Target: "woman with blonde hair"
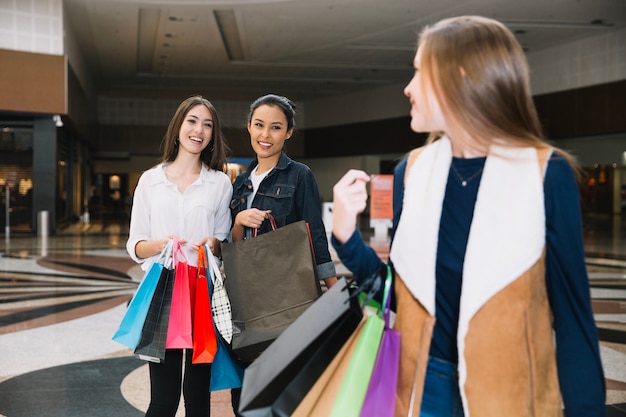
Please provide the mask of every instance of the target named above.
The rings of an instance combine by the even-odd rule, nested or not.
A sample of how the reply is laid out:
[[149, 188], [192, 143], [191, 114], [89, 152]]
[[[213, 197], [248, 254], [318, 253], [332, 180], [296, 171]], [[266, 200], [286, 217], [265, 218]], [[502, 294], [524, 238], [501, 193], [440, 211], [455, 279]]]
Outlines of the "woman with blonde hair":
[[[476, 15], [446, 19], [422, 30], [414, 62], [415, 74], [404, 91], [411, 104], [411, 130], [431, 133], [426, 145], [411, 152], [395, 169], [393, 238], [389, 258], [395, 273], [396, 328], [402, 336], [401, 363], [396, 405], [396, 415], [447, 416], [605, 416], [605, 385], [585, 263], [579, 197], [573, 158], [545, 142], [532, 99], [527, 65], [523, 51], [513, 35], [502, 23]], [[339, 256], [359, 281], [375, 272], [383, 264], [374, 251], [364, 244], [356, 225], [357, 216], [366, 208], [368, 174], [352, 169], [334, 187], [333, 244]]]

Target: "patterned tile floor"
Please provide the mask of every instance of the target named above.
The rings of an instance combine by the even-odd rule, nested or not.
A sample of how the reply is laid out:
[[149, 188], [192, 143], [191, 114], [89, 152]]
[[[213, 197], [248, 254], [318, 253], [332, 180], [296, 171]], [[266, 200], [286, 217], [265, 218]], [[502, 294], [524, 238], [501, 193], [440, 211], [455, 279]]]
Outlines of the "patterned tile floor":
[[[127, 417], [143, 415], [148, 403], [149, 387], [146, 363], [132, 357], [132, 352], [110, 339], [143, 272], [129, 259], [124, 249], [127, 233], [126, 221], [104, 223], [76, 224], [57, 234], [46, 238], [15, 234], [0, 242], [0, 417], [67, 417], [104, 416]], [[586, 220], [585, 242], [595, 317], [599, 330], [602, 358], [607, 381], [607, 413], [609, 417], [626, 415], [626, 220], [618, 216], [597, 216]], [[211, 396], [212, 416], [232, 417], [229, 391], [218, 391]], [[381, 252], [385, 252], [385, 243], [377, 243]]]

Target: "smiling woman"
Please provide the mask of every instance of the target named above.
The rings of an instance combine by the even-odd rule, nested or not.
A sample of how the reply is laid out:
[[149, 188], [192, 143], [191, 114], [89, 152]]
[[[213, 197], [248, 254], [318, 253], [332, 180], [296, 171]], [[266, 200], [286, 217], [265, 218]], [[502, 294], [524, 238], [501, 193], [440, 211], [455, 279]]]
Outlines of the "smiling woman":
[[[197, 271], [198, 248], [206, 244], [215, 256], [221, 255], [221, 244], [228, 236], [231, 223], [228, 205], [232, 192], [230, 179], [224, 172], [226, 165], [225, 144], [216, 110], [209, 101], [199, 96], [192, 96], [181, 103], [170, 122], [163, 141], [163, 158], [160, 164], [143, 173], [139, 180], [134, 196], [127, 250], [133, 260], [141, 264], [146, 270], [170, 239], [177, 239], [181, 244], [189, 267], [187, 272], [194, 283]], [[174, 416], [179, 403], [182, 383], [185, 387], [184, 394], [187, 415], [209, 415], [209, 387], [211, 376], [211, 365], [192, 363], [192, 349], [174, 349], [166, 348], [164, 362], [150, 364], [151, 401], [146, 416]]]
[[[271, 94], [257, 98], [251, 105], [247, 125], [252, 147], [256, 154], [256, 158], [244, 173], [238, 175], [233, 185], [233, 196], [230, 206], [233, 224], [232, 233], [232, 241], [238, 241], [251, 236], [252, 229], [260, 234], [303, 220], [308, 224], [317, 270], [317, 277], [329, 287], [337, 282], [335, 265], [330, 255], [326, 233], [322, 218], [321, 201], [316, 180], [308, 166], [291, 159], [283, 152], [284, 143], [292, 137], [295, 125], [295, 103], [285, 97]], [[234, 389], [232, 393], [234, 411], [237, 413], [241, 389]], [[270, 213], [275, 220], [275, 226], [266, 221]]]

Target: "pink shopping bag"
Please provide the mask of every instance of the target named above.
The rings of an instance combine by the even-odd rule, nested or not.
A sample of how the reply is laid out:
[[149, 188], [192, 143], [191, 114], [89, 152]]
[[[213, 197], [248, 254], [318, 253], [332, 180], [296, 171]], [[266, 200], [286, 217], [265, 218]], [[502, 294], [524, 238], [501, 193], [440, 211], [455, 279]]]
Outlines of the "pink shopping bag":
[[166, 348], [193, 348], [192, 331], [192, 315], [190, 293], [190, 283], [188, 262], [182, 249], [179, 242], [175, 239], [174, 244], [175, 274], [167, 337]]

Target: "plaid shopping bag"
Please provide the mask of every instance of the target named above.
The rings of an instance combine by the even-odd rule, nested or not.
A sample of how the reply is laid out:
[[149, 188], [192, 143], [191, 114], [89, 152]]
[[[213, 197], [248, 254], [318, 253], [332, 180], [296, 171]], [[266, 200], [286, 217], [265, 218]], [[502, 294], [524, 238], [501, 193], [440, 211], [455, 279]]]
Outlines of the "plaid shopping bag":
[[233, 331], [231, 305], [224, 282], [224, 278], [222, 274], [215, 258], [208, 247], [205, 248], [207, 255], [213, 291], [211, 298], [211, 307], [213, 319], [215, 326], [226, 342], [230, 344], [232, 340]]

